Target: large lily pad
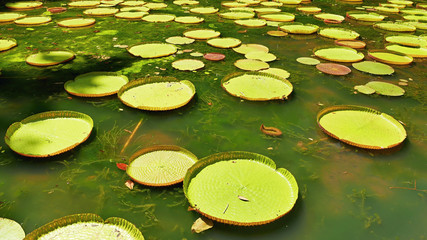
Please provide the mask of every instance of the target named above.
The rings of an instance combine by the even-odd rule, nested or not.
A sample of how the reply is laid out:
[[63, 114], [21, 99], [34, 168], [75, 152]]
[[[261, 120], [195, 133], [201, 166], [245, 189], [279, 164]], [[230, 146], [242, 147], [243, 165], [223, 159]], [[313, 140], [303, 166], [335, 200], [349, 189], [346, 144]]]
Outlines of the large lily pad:
[[184, 36], [189, 38], [201, 40], [205, 40], [207, 39], [219, 37], [221, 33], [217, 31], [210, 29], [196, 29], [192, 30], [189, 30], [184, 32]]
[[9, 22], [11, 22], [23, 17], [27, 16], [26, 14], [11, 12], [2, 12], [4, 13], [0, 13], [0, 23]]
[[155, 146], [147, 148], [141, 150], [132, 155], [129, 161], [130, 162], [126, 170], [127, 174], [135, 181], [141, 184], [151, 186], [167, 186], [182, 182], [187, 171], [197, 160], [196, 156], [187, 150], [177, 146]]
[[181, 81], [172, 77], [150, 77], [132, 81], [125, 85], [119, 90], [118, 95], [119, 99], [126, 105], [135, 108], [152, 111], [163, 111], [175, 109], [186, 105], [193, 97], [195, 93], [195, 87], [190, 81], [186, 80]]
[[378, 61], [385, 63], [399, 65], [405, 65], [409, 64], [413, 62], [413, 58], [404, 54], [397, 52], [385, 50], [372, 50], [368, 52], [368, 55], [372, 58]]
[[202, 68], [205, 66], [203, 62], [199, 60], [195, 59], [182, 59], [172, 62], [172, 67], [179, 70], [186, 71], [194, 71]]
[[74, 28], [75, 27], [82, 27], [89, 26], [95, 24], [96, 20], [92, 18], [71, 18], [67, 19], [63, 19], [58, 21], [57, 24], [62, 27]]
[[292, 84], [286, 79], [273, 74], [268, 73], [252, 72], [247, 73], [233, 73], [226, 76], [221, 82], [222, 87], [230, 94], [237, 97], [248, 100], [256, 101], [281, 100], [286, 99], [290, 95], [293, 90]]
[[326, 108], [319, 112], [317, 117], [317, 121], [321, 129], [326, 133], [332, 137], [351, 145], [363, 148], [374, 149], [384, 149], [391, 148], [398, 145], [404, 141], [406, 137], [406, 132], [403, 126], [396, 120], [392, 117], [386, 114], [373, 109], [361, 106], [351, 106], [343, 105], [341, 106], [334, 106]]
[[51, 21], [52, 20], [51, 17], [47, 16], [27, 16], [29, 17], [20, 18], [14, 21], [16, 23], [14, 24], [23, 25], [39, 25], [47, 23]]
[[323, 28], [319, 30], [318, 34], [322, 36], [339, 40], [353, 40], [359, 37], [359, 34], [356, 32], [348, 29], [340, 28]]
[[128, 78], [126, 76], [117, 74], [112, 72], [92, 72], [77, 76], [74, 80], [67, 81], [64, 86], [65, 90], [69, 93], [73, 95], [85, 97], [101, 97], [105, 96], [112, 95], [118, 92], [120, 88], [128, 82]]
[[86, 240], [93, 239], [125, 240], [145, 240], [142, 234], [136, 226], [124, 219], [116, 217], [110, 217], [104, 221], [100, 216], [90, 213], [86, 213], [84, 214], [78, 214], [66, 216], [55, 220], [35, 230], [26, 236], [23, 240], [37, 240], [60, 239]]
[[390, 35], [385, 37], [385, 39], [387, 42], [394, 43], [401, 45], [413, 47], [426, 47], [427, 45], [427, 39], [419, 36], [407, 34], [400, 34], [398, 35]]
[[268, 46], [267, 48], [266, 46], [259, 44], [241, 44], [239, 47], [233, 48], [233, 50], [241, 54], [246, 54], [253, 51], [258, 51], [269, 52]]
[[127, 49], [130, 54], [144, 58], [156, 58], [161, 57], [168, 56], [177, 52], [177, 49], [175, 45], [166, 43], [144, 43], [133, 46], [132, 46]]
[[219, 16], [226, 19], [234, 19], [232, 20], [240, 19], [244, 19], [253, 18], [255, 15], [255, 13], [250, 11], [226, 11], [228, 12], [223, 12], [219, 13]]
[[173, 20], [176, 22], [186, 24], [195, 24], [203, 22], [204, 20], [203, 18], [194, 16], [179, 16], [181, 17], [177, 17]]
[[412, 32], [416, 30], [416, 27], [412, 25], [404, 23], [392, 22], [378, 22], [373, 25], [373, 26], [379, 29], [390, 31], [399, 32]]
[[189, 11], [193, 13], [202, 14], [213, 14], [218, 12], [219, 10], [218, 8], [212, 7], [198, 7], [194, 8], [191, 8]]
[[17, 10], [24, 10], [36, 8], [40, 7], [44, 4], [42, 2], [38, 1], [17, 1], [19, 2], [14, 2], [6, 3], [5, 6], [12, 9]]
[[197, 211], [203, 215], [219, 222], [236, 225], [245, 225], [245, 226], [266, 224], [275, 220], [283, 216], [292, 209], [298, 197], [298, 188], [296, 180], [290, 172], [283, 168], [276, 169], [274, 161], [269, 158], [259, 154], [246, 152], [227, 152], [211, 155], [200, 160], [189, 169], [184, 179], [183, 188], [186, 196], [191, 206]]
[[370, 12], [352, 11], [350, 12], [348, 12], [347, 15], [350, 19], [353, 19], [359, 21], [373, 22], [382, 21], [386, 16], [375, 13]]
[[0, 51], [5, 51], [10, 49], [16, 46], [17, 46], [17, 41], [15, 39], [9, 38], [4, 38], [0, 39]]
[[77, 0], [79, 1], [73, 1], [68, 3], [68, 6], [73, 7], [83, 7], [81, 8], [90, 7], [95, 7], [100, 4], [100, 1], [88, 0], [90, 1], [81, 0]]
[[149, 22], [169, 22], [174, 20], [175, 19], [175, 15], [169, 14], [150, 14], [143, 17], [142, 16], [142, 20]]
[[91, 132], [93, 125], [93, 120], [87, 115], [82, 113], [70, 111], [50, 111], [36, 114], [26, 118], [20, 122], [13, 123], [7, 130], [5, 137], [6, 144], [14, 151], [22, 155], [32, 157], [48, 157], [62, 153], [72, 149], [87, 139]]
[[405, 91], [405, 90], [398, 86], [387, 82], [377, 81], [371, 81], [364, 85], [376, 90], [375, 91], [375, 92], [381, 95], [390, 96], [400, 96], [404, 95]]
[[23, 229], [20, 224], [12, 220], [0, 217], [0, 235], [2, 239], [13, 240], [21, 240], [25, 237], [25, 233]]
[[320, 14], [316, 14], [315, 17], [316, 18], [320, 19], [325, 21], [326, 20], [338, 22], [341, 22], [346, 18], [340, 15], [327, 13], [318, 13]]
[[71, 51], [55, 50], [52, 50], [48, 51], [42, 51], [31, 55], [26, 58], [26, 62], [31, 65], [44, 67], [49, 66], [55, 65], [63, 63], [70, 61], [75, 57], [74, 53], [70, 52]]
[[315, 51], [314, 53], [317, 57], [331, 61], [340, 62], [357, 62], [363, 59], [364, 57], [363, 53], [357, 52], [357, 50], [351, 48], [343, 47], [330, 47], [328, 48], [322, 48]]
[[269, 21], [285, 22], [289, 22], [294, 20], [296, 16], [290, 13], [282, 12], [280, 13], [274, 13], [262, 14], [258, 17]]
[[214, 47], [221, 48], [233, 48], [239, 46], [241, 43], [242, 42], [238, 39], [229, 37], [227, 38], [214, 38], [207, 40], [207, 44]]
[[368, 73], [375, 75], [390, 75], [394, 73], [394, 69], [390, 66], [382, 63], [371, 61], [361, 61], [363, 62], [353, 63], [352, 65], [354, 68], [360, 71]]
[[386, 48], [388, 50], [398, 52], [412, 57], [419, 58], [426, 58], [427, 56], [427, 47], [414, 47], [402, 46], [397, 44], [387, 45]]
[[319, 28], [317, 25], [310, 24], [306, 24], [300, 23], [294, 22], [296, 23], [288, 23], [280, 25], [280, 30], [281, 30], [288, 33], [297, 34], [312, 34], [316, 32]]
[[244, 70], [252, 71], [256, 71], [269, 68], [269, 64], [260, 60], [254, 59], [240, 59], [236, 61], [235, 60], [234, 65], [238, 68]]
[[247, 27], [261, 27], [266, 25], [268, 23], [265, 20], [261, 19], [243, 19], [241, 20], [235, 20], [234, 22], [238, 25], [244, 26]]
[[82, 12], [85, 14], [91, 16], [111, 16], [115, 14], [120, 10], [115, 8], [100, 7], [98, 8], [88, 9]]

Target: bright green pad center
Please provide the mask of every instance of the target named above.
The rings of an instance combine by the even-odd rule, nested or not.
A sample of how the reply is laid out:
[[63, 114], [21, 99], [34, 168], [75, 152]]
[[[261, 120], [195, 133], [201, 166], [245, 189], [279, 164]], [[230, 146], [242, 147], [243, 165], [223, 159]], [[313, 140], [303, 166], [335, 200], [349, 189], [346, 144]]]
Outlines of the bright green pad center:
[[46, 66], [58, 64], [67, 60], [73, 58], [74, 54], [70, 52], [64, 51], [50, 51], [48, 52], [42, 52], [34, 54], [29, 56], [26, 60], [29, 64], [38, 65], [44, 65]]
[[191, 205], [200, 211], [210, 216], [217, 218], [235, 222], [244, 223], [262, 222], [274, 219], [286, 213], [292, 208], [296, 198], [292, 189], [293, 187], [288, 179], [274, 169], [262, 163], [254, 161], [237, 159], [228, 161], [221, 161], [208, 166], [198, 173], [190, 182], [187, 193], [187, 197]]
[[358, 145], [371, 146], [382, 148], [387, 148], [390, 146], [395, 145], [403, 141], [406, 137], [406, 132], [399, 122], [387, 114], [378, 114], [367, 111], [342, 110], [328, 113], [324, 115], [320, 118], [319, 123], [325, 130], [336, 136], [341, 140], [345, 140]]
[[160, 151], [155, 151], [146, 153], [140, 156], [131, 162], [128, 167], [126, 171], [129, 176], [139, 182], [151, 184], [165, 184], [178, 181], [181, 179], [183, 179], [187, 171], [196, 161], [195, 159], [184, 153], [177, 151], [173, 151], [164, 150]]
[[286, 98], [292, 91], [292, 85], [281, 80], [279, 80], [273, 77], [258, 75], [253, 75], [245, 74], [240, 76], [232, 78], [222, 84], [227, 92], [229, 92], [231, 95], [251, 100], [266, 100], [279, 99]]
[[85, 240], [92, 239], [115, 240], [133, 240], [135, 239], [127, 230], [115, 225], [99, 223], [100, 222], [85, 222], [83, 223], [76, 223], [56, 229], [40, 237], [38, 240], [49, 240], [53, 239], [58, 240]]
[[16, 130], [10, 138], [10, 147], [16, 152], [28, 155], [39, 156], [50, 155], [82, 142], [88, 137], [92, 129], [92, 125], [88, 122], [82, 119], [76, 118], [52, 118], [54, 119], [49, 119], [23, 124]]
[[73, 81], [68, 81], [65, 85], [65, 89], [69, 92], [80, 94], [84, 94], [103, 95], [109, 93], [113, 93], [117, 92], [120, 88], [128, 82], [127, 77], [109, 74], [109, 73], [96, 72], [94, 73], [84, 74], [79, 76]]
[[146, 84], [131, 88], [123, 92], [123, 93], [120, 97], [123, 101], [137, 108], [148, 109], [172, 109], [176, 107], [182, 106], [192, 98], [194, 94], [194, 89], [190, 88], [190, 87], [182, 81], [180, 82], [162, 82]]

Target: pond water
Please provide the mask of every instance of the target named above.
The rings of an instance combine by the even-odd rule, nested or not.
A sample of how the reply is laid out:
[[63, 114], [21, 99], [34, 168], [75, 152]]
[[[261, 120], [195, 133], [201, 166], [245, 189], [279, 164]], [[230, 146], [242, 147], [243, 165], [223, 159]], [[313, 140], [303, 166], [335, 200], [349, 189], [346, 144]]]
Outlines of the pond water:
[[[0, 53], [0, 135], [4, 135], [11, 124], [37, 113], [55, 110], [71, 110], [87, 114], [94, 119], [94, 129], [87, 141], [71, 151], [50, 158], [30, 158], [17, 155], [2, 140], [0, 148], [0, 216], [18, 221], [27, 233], [57, 218], [76, 213], [96, 213], [105, 219], [114, 216], [123, 218], [135, 224], [147, 239], [336, 239], [425, 239], [427, 235], [425, 225], [427, 213], [426, 202], [427, 185], [426, 144], [426, 59], [417, 59], [409, 65], [392, 65], [396, 72], [389, 76], [375, 76], [352, 69], [352, 73], [345, 76], [333, 76], [319, 72], [315, 67], [298, 63], [296, 58], [313, 56], [313, 50], [321, 46], [334, 46], [334, 40], [315, 35], [290, 35], [282, 37], [269, 36], [267, 32], [278, 27], [245, 28], [215, 14], [201, 15], [206, 21], [196, 25], [181, 24], [176, 22], [152, 23], [96, 16], [96, 24], [88, 28], [72, 29], [58, 27], [55, 22], [59, 19], [81, 16], [84, 8], [69, 8], [66, 12], [51, 15], [53, 22], [40, 26], [19, 26], [12, 23], [0, 25], [0, 36], [17, 39], [18, 47]], [[129, 177], [115, 166], [117, 162], [125, 162], [136, 150], [159, 144], [178, 145], [190, 151], [200, 158], [219, 152], [234, 151], [247, 151], [262, 154], [274, 160], [278, 167], [286, 168], [295, 176], [299, 187], [299, 197], [293, 209], [277, 221], [258, 227], [238, 227], [215, 223], [214, 228], [197, 235], [191, 232], [191, 225], [201, 215], [187, 210], [189, 204], [183, 193], [182, 184], [164, 188], [157, 188], [138, 185], [131, 191], [124, 184]], [[230, 49], [213, 48], [203, 41], [177, 46], [182, 50], [189, 49], [200, 53], [219, 52], [226, 55], [225, 61], [213, 62], [190, 56], [189, 52], [148, 60], [132, 56], [118, 45], [132, 45], [142, 42], [163, 41], [170, 36], [181, 36], [186, 29], [210, 28], [221, 32], [221, 36], [238, 38], [244, 43], [264, 44], [277, 58], [269, 66], [287, 70], [290, 74], [289, 80], [295, 87], [288, 100], [258, 102], [246, 101], [230, 95], [221, 88], [220, 81], [228, 74], [239, 71], [233, 63], [244, 56]], [[131, 80], [149, 76], [171, 76], [192, 81], [196, 88], [196, 96], [185, 106], [172, 111], [154, 112], [133, 109], [123, 104], [117, 97], [83, 98], [70, 95], [63, 89], [64, 82], [91, 71], [109, 71], [124, 74]], [[408, 137], [399, 147], [386, 151], [371, 151], [350, 146], [334, 139], [323, 133], [316, 123], [317, 112], [326, 107], [345, 104], [367, 106], [388, 114], [404, 123]], [[320, 26], [343, 27], [356, 31], [367, 44], [366, 49], [359, 50], [367, 56], [367, 49], [384, 49], [386, 31], [374, 29], [371, 24], [347, 19], [342, 24], [327, 24], [309, 15], [297, 11], [296, 6], [281, 6], [282, 11], [296, 14], [296, 21]], [[35, 51], [54, 48], [67, 49], [77, 54], [72, 62], [49, 67], [33, 67], [24, 62], [26, 57]], [[401, 78], [407, 81], [404, 97], [392, 97], [355, 93], [353, 87], [374, 80], [386, 81], [397, 84]], [[346, 12], [365, 5], [377, 6], [385, 1], [371, 1], [361, 4], [350, 4], [338, 1], [324, 0], [308, 4], [320, 7], [325, 12], [345, 16]], [[192, 72], [179, 71], [171, 67], [172, 61], [184, 58], [195, 58], [204, 60], [205, 68]], [[193, 15], [185, 8], [166, 1], [168, 7], [150, 12], [169, 13], [178, 16]], [[265, 136], [260, 130], [261, 124], [282, 129], [282, 137]], [[56, 7], [69, 3], [64, 1], [43, 1], [46, 7]], [[199, 5], [222, 8], [220, 2], [201, 0]], [[141, 124], [126, 149], [124, 146], [131, 132], [141, 120]], [[44, 14], [45, 7], [24, 12], [29, 15]], [[390, 21], [401, 19], [399, 14], [388, 14]], [[426, 34], [427, 30], [416, 30], [415, 35]], [[9, 12], [2, 2], [1, 12]]]

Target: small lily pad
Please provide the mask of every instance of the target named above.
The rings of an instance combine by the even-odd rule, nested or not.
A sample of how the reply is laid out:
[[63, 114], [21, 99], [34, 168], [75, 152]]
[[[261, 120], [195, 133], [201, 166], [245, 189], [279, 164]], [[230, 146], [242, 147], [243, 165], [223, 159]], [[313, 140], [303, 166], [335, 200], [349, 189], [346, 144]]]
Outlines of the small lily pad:
[[20, 18], [26, 17], [27, 16], [26, 14], [11, 12], [2, 12], [4, 13], [0, 13], [0, 23], [7, 22], [11, 22], [16, 20]]
[[385, 50], [370, 50], [369, 52], [368, 50], [368, 55], [372, 58], [378, 61], [385, 63], [399, 65], [405, 65], [409, 64], [413, 62], [413, 57], [397, 52]]
[[118, 12], [120, 10], [115, 8], [100, 7], [98, 8], [88, 9], [82, 12], [85, 14], [91, 16], [112, 16]]
[[126, 76], [117, 74], [112, 72], [91, 72], [77, 76], [74, 80], [68, 81], [65, 83], [64, 87], [67, 92], [73, 95], [85, 97], [100, 97], [112, 95], [118, 92], [120, 88], [128, 82], [128, 78]]
[[95, 24], [96, 20], [92, 18], [71, 18], [67, 19], [63, 19], [58, 21], [57, 24], [62, 27], [66, 27], [70, 28], [81, 27], [89, 26]]
[[365, 42], [358, 40], [335, 40], [335, 43], [338, 45], [348, 47], [355, 49], [361, 49], [365, 48], [366, 44]]
[[320, 71], [327, 74], [339, 76], [347, 75], [347, 74], [351, 73], [351, 69], [341, 64], [331, 63], [320, 63], [316, 65], [316, 68]]
[[346, 18], [340, 15], [327, 13], [320, 13], [313, 16], [316, 16], [314, 17], [322, 20], [329, 20], [339, 22], [341, 22]]
[[12, 220], [5, 218], [1, 218], [0, 216], [0, 235], [3, 239], [12, 240], [20, 240], [24, 239], [25, 235], [25, 233], [23, 229], [20, 224]]
[[156, 58], [161, 57], [168, 56], [177, 52], [177, 48], [173, 44], [163, 43], [144, 43], [146, 44], [141, 44], [130, 47], [127, 49], [130, 54], [144, 58]]
[[390, 66], [382, 63], [371, 61], [361, 61], [363, 62], [353, 63], [352, 65], [354, 68], [360, 71], [368, 73], [375, 75], [390, 75], [394, 73], [394, 69]]
[[50, 51], [42, 51], [31, 55], [26, 58], [26, 62], [31, 65], [43, 67], [55, 65], [63, 63], [70, 61], [75, 57], [74, 53], [73, 53], [69, 51], [56, 50], [52, 50]]
[[205, 66], [203, 62], [199, 60], [193, 59], [182, 59], [172, 62], [172, 67], [178, 70], [185, 71], [194, 71], [202, 68]]
[[0, 41], [0, 52], [3, 51], [9, 50], [10, 49], [16, 46], [17, 46], [17, 41], [15, 39], [9, 38], [1, 38]]
[[285, 22], [289, 22], [294, 20], [296, 16], [290, 13], [282, 12], [280, 13], [275, 13], [263, 14], [259, 15], [259, 18], [264, 19], [270, 21]]
[[405, 91], [405, 90], [398, 86], [390, 83], [379, 81], [371, 81], [364, 85], [376, 90], [375, 91], [375, 92], [381, 95], [390, 96], [400, 96], [404, 95]]
[[397, 52], [416, 58], [427, 58], [427, 47], [414, 47], [402, 46], [397, 44], [387, 45], [386, 48], [388, 50]]
[[322, 48], [315, 51], [314, 53], [317, 57], [331, 61], [338, 62], [356, 62], [361, 61], [364, 57], [363, 53], [357, 52], [357, 50], [351, 48], [343, 47], [330, 47], [328, 48]]
[[177, 17], [173, 20], [176, 22], [186, 24], [197, 24], [203, 22], [204, 20], [203, 18], [194, 16], [179, 16], [181, 17]]
[[266, 25], [268, 23], [264, 20], [262, 19], [243, 19], [241, 20], [235, 20], [234, 22], [238, 25], [239, 25], [247, 27], [262, 27]]
[[412, 25], [404, 23], [392, 22], [379, 22], [372, 25], [376, 28], [389, 31], [400, 32], [412, 32], [416, 30], [416, 27]]
[[312, 34], [316, 32], [319, 28], [317, 25], [309, 24], [305, 24], [294, 22], [296, 23], [291, 23], [280, 25], [280, 30], [281, 30], [288, 33], [297, 34]]
[[375, 90], [369, 87], [370, 86], [362, 85], [356, 85], [358, 86], [354, 86], [354, 89], [361, 93], [366, 95], [370, 95], [376, 92], [375, 91]]
[[189, 38], [201, 40], [205, 40], [213, 38], [219, 37], [221, 33], [217, 31], [210, 29], [196, 29], [192, 30], [189, 30], [184, 32], [184, 36]]
[[262, 73], [267, 73], [272, 74], [278, 76], [282, 78], [286, 78], [290, 77], [290, 73], [287, 71], [283, 69], [277, 68], [269, 68], [267, 69], [258, 71]]
[[318, 34], [324, 37], [331, 38], [339, 40], [353, 40], [359, 37], [360, 35], [356, 32], [348, 29], [340, 28], [323, 28], [318, 31]]
[[174, 36], [167, 38], [165, 41], [168, 43], [180, 45], [190, 44], [194, 42], [196, 40], [190, 38], [179, 36]]
[[208, 60], [213, 61], [220, 61], [224, 59], [225, 59], [225, 55], [221, 53], [206, 53], [208, 54], [204, 54], [203, 57]]
[[300, 57], [296, 59], [296, 61], [302, 64], [309, 65], [316, 65], [320, 63], [321, 62], [317, 59], [309, 57]]
[[175, 19], [175, 15], [167, 14], [150, 14], [148, 15], [144, 15], [146, 16], [142, 17], [142, 20], [149, 22], [160, 23], [173, 21]]
[[253, 51], [258, 51], [269, 52], [268, 46], [267, 48], [266, 46], [259, 44], [241, 44], [239, 47], [233, 48], [233, 50], [241, 54], [246, 54]]
[[213, 14], [218, 12], [219, 10], [218, 8], [212, 7], [198, 7], [194, 8], [191, 8], [189, 11], [193, 13], [202, 14]]
[[239, 46], [241, 43], [242, 42], [238, 39], [229, 37], [227, 38], [214, 38], [207, 40], [207, 44], [214, 47], [221, 48], [233, 48]]
[[233, 64], [238, 68], [244, 70], [252, 71], [256, 71], [269, 68], [269, 64], [259, 60], [251, 59], [239, 59]]
[[13, 2], [7, 3], [4, 5], [8, 8], [15, 10], [24, 10], [37, 8], [42, 6], [43, 4], [43, 2], [37, 1], [20, 1], [16, 2]]

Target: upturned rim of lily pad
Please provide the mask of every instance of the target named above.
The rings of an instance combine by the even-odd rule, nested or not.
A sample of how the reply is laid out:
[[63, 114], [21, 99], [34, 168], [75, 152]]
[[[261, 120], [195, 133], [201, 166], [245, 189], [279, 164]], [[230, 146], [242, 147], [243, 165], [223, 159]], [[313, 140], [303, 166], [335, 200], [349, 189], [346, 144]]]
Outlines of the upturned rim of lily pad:
[[[35, 26], [44, 24], [48, 23], [52, 21], [52, 18], [49, 16], [25, 16], [27, 17], [20, 18], [15, 20], [14, 23], [18, 25], [27, 26]], [[38, 21], [27, 21], [30, 20], [35, 20], [33, 19], [38, 19]]]
[[[368, 56], [378, 61], [389, 64], [398, 65], [407, 65], [412, 63], [413, 61], [413, 57], [407, 55], [402, 53], [388, 50], [384, 49], [379, 49], [381, 50], [376, 49], [378, 50], [369, 50], [368, 52]], [[383, 55], [388, 55], [386, 56], [381, 56]]]
[[319, 26], [312, 24], [308, 24], [310, 23], [305, 24], [298, 22], [288, 22], [279, 25], [279, 29], [285, 32], [293, 34], [313, 34], [317, 32], [319, 28]]
[[[130, 178], [136, 182], [147, 186], [158, 187], [168, 186], [176, 184], [182, 182], [185, 176], [186, 171], [182, 171], [182, 175], [177, 175], [176, 171], [178, 167], [187, 169], [197, 162], [198, 158], [191, 152], [181, 147], [173, 145], [157, 145], [142, 149], [134, 153], [129, 159], [129, 164], [126, 169], [126, 172]], [[167, 181], [163, 181], [156, 179], [159, 181], [147, 181], [147, 179], [142, 179], [135, 176], [132, 168], [136, 168], [132, 164], [136, 161], [142, 161], [137, 159], [143, 156], [155, 152], [167, 152], [165, 151], [176, 153], [182, 156], [180, 157], [176, 156], [171, 158], [163, 159], [159, 160], [162, 166], [158, 166], [155, 164], [142, 164], [141, 168], [148, 169], [148, 172], [143, 173], [144, 177], [148, 177], [150, 175], [160, 171], [164, 174], [174, 175], [169, 177], [174, 179]], [[169, 169], [172, 168], [175, 174], [172, 174], [170, 171], [164, 172]], [[142, 162], [147, 161], [146, 159], [143, 159]], [[191, 165], [187, 164], [191, 161]]]
[[364, 41], [358, 40], [335, 40], [334, 43], [341, 46], [348, 47], [355, 49], [362, 49], [366, 47], [366, 43]]
[[[52, 66], [60, 64], [65, 63], [74, 59], [75, 57], [75, 53], [69, 50], [51, 49], [53, 50], [43, 50], [33, 54], [30, 54], [26, 59], [26, 63], [33, 66], [41, 67], [45, 67]], [[67, 53], [68, 56], [64, 56], [64, 58], [54, 61], [49, 62], [45, 62], [35, 61], [30, 58], [38, 57], [36, 56], [42, 54], [47, 53], [51, 53], [49, 52]]]
[[15, 16], [11, 18], [1, 19], [0, 17], [0, 23], [6, 23], [13, 22], [18, 19], [23, 18], [27, 16], [27, 14], [25, 14], [17, 12], [3, 12], [1, 13], [0, 14], [1, 15], [15, 15]]
[[[29, 10], [38, 8], [42, 7], [43, 3], [44, 2], [38, 1], [18, 1], [16, 2], [7, 3], [4, 5], [8, 8], [15, 10]], [[28, 6], [21, 6], [18, 4], [23, 4], [26, 3], [31, 4]]]
[[[69, 18], [61, 19], [56, 22], [58, 26], [70, 28], [76, 28], [90, 26], [96, 23], [96, 20], [93, 18], [75, 17], [71, 17], [73, 18]], [[66, 23], [70, 21], [77, 21], [77, 23], [69, 24]]]
[[83, 14], [90, 16], [99, 17], [109, 16], [113, 16], [115, 14], [119, 11], [119, 9], [108, 7], [100, 7], [98, 8], [93, 8], [87, 9], [83, 11]]
[[3, 47], [0, 44], [0, 52], [6, 51], [12, 49], [12, 48], [17, 46], [18, 43], [17, 43], [16, 39], [12, 38], [2, 37], [1, 36], [0, 41], [5, 41], [10, 43], [8, 44]]
[[[325, 47], [319, 47], [314, 49], [313, 51], [315, 56], [329, 61], [338, 62], [345, 62], [349, 63], [356, 62], [363, 60], [364, 56], [364, 54], [352, 48], [339, 46], [327, 46]], [[347, 54], [341, 51], [348, 51], [348, 53], [352, 53], [354, 57], [351, 57]], [[321, 51], [328, 51], [328, 55], [320, 54]], [[332, 54], [334, 51], [339, 53], [336, 54]]]

